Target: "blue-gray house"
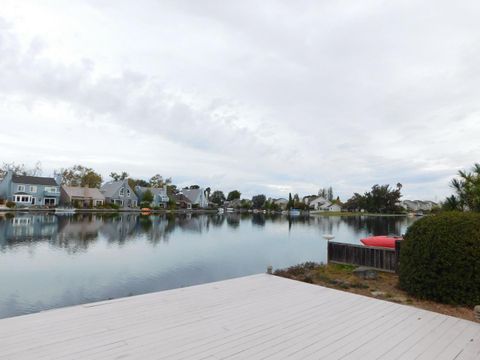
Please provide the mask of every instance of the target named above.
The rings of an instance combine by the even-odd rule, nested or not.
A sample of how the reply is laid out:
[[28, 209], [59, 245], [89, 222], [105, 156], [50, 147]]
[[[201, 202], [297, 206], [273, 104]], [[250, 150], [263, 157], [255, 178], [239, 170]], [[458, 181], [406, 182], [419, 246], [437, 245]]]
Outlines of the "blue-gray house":
[[161, 188], [147, 187], [136, 186], [135, 191], [138, 196], [140, 202], [142, 202], [143, 198], [143, 197], [148, 190], [152, 193], [153, 197], [153, 201], [151, 202], [151, 206], [156, 207], [161, 207], [166, 208], [169, 201], [169, 198], [167, 194], [167, 187], [165, 186]]
[[10, 171], [9, 171], [1, 181], [0, 184], [0, 198], [13, 202], [19, 207], [46, 206], [52, 207], [59, 204], [60, 196], [60, 187], [54, 178], [48, 177], [44, 177], [17, 175]]
[[137, 195], [135, 193], [131, 188], [128, 183], [127, 179], [123, 180], [107, 182], [100, 187], [100, 192], [104, 195], [106, 204], [114, 204], [119, 206], [123, 208], [133, 208], [137, 207], [138, 201]]

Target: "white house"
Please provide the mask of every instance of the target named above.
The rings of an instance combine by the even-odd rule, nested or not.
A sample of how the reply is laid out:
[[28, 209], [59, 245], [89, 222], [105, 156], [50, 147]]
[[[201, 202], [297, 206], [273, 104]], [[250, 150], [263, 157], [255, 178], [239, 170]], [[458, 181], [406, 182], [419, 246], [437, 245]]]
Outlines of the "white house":
[[309, 203], [308, 204], [310, 209], [317, 210], [326, 210], [327, 207], [331, 205], [331, 202], [321, 196], [319, 196], [314, 199], [310, 199]]

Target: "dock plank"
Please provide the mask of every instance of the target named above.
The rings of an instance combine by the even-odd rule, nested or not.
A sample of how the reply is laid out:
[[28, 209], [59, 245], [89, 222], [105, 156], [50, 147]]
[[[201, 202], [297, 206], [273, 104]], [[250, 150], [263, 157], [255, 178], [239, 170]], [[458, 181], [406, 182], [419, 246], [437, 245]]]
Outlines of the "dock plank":
[[478, 359], [480, 354], [480, 324], [406, 306], [265, 274], [260, 274], [230, 280], [48, 311], [0, 320], [0, 359], [55, 359], [59, 360], [90, 359], [94, 360], [119, 359], [279, 359], [447, 359]]

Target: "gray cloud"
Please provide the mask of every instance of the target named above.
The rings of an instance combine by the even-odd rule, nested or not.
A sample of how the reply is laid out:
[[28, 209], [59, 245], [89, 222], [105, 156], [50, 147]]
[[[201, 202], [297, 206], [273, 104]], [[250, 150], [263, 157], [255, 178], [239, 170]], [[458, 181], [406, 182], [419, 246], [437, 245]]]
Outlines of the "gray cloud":
[[[81, 122], [106, 129], [110, 126], [121, 126], [122, 142], [132, 138], [146, 145], [152, 154], [146, 161], [134, 163], [145, 151], [131, 146], [132, 157], [123, 165], [141, 173], [160, 167], [167, 169], [186, 182], [200, 182], [225, 188], [238, 187], [248, 195], [263, 190], [279, 195], [288, 191], [311, 192], [322, 186], [333, 185], [344, 198], [354, 191], [362, 192], [375, 183], [404, 183], [404, 193], [410, 197], [430, 198], [447, 195], [449, 174], [478, 160], [480, 127], [479, 91], [480, 27], [477, 23], [480, 7], [473, 0], [456, 7], [447, 2], [372, 2], [343, 5], [333, 2], [300, 1], [293, 5], [285, 1], [245, 2], [226, 5], [219, 1], [145, 1], [136, 6], [120, 1], [113, 8], [109, 2], [71, 3], [56, 8], [45, 6], [33, 25], [29, 21], [36, 8], [6, 6], [5, 20], [0, 20], [0, 102], [29, 107], [33, 122], [40, 103], [48, 104], [50, 112], [67, 113], [72, 131], [81, 132]], [[84, 157], [100, 162], [115, 158], [113, 154], [94, 154], [104, 148], [90, 142]], [[75, 10], [75, 21], [43, 23], [48, 19], [72, 16], [69, 7]], [[8, 134], [14, 131], [14, 125], [3, 121]]]

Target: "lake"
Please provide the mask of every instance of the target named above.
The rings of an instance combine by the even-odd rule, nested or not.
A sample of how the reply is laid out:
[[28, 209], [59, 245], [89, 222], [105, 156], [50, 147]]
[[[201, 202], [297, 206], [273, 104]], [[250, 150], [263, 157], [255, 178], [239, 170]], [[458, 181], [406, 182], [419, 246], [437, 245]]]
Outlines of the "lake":
[[78, 214], [71, 216], [26, 213], [22, 214], [0, 214], [0, 318], [13, 316], [66, 306], [175, 288], [264, 272], [270, 264], [276, 269], [307, 261], [326, 262], [326, 243], [321, 235], [329, 233], [335, 236], [334, 241], [359, 244], [359, 239], [367, 235], [402, 234], [415, 219], [404, 217], [344, 216], [316, 216], [291, 218], [282, 215], [242, 214], [208, 215], [174, 214], [145, 216], [134, 214]]

